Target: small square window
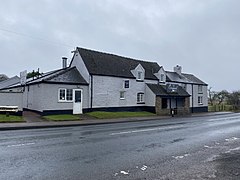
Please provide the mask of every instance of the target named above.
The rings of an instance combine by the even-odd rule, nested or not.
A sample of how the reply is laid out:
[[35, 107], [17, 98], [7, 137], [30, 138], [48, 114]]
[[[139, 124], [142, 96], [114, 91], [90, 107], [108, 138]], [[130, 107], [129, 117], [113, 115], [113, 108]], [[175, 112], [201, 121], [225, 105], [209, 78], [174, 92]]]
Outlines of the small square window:
[[124, 88], [129, 88], [129, 80], [125, 80], [124, 83]]
[[120, 99], [125, 99], [125, 92], [124, 91], [120, 91]]

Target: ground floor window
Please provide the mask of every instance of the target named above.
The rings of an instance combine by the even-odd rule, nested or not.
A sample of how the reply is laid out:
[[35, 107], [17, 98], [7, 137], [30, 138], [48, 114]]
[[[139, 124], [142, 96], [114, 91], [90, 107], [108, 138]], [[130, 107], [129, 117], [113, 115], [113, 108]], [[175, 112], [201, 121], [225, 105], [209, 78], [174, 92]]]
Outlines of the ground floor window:
[[124, 91], [120, 91], [120, 99], [125, 99], [125, 92]]
[[202, 105], [203, 103], [203, 98], [204, 97], [200, 96], [198, 98], [198, 104]]
[[137, 93], [137, 103], [143, 103], [144, 101], [144, 93]]
[[59, 91], [58, 95], [59, 94], [58, 100], [61, 102], [68, 102], [66, 101], [72, 102], [73, 100], [73, 90], [71, 89], [60, 88]]

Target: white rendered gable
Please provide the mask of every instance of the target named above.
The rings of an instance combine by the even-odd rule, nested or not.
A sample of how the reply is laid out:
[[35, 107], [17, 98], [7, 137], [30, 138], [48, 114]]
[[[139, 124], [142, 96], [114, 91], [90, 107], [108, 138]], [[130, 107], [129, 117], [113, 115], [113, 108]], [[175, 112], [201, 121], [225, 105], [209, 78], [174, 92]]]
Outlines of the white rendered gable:
[[79, 52], [76, 52], [74, 55], [73, 59], [71, 63], [71, 67], [75, 67], [74, 66], [78, 69], [79, 72], [86, 81], [88, 83], [89, 83], [90, 75], [81, 56], [80, 56]]

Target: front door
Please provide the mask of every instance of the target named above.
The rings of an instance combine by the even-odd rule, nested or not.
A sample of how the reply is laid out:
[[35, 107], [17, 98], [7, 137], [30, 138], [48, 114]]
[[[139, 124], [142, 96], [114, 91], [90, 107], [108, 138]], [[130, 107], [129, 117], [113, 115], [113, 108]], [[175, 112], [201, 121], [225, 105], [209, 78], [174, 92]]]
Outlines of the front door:
[[73, 92], [74, 92], [74, 96], [73, 109], [73, 114], [82, 114], [82, 90], [80, 89], [74, 89]]

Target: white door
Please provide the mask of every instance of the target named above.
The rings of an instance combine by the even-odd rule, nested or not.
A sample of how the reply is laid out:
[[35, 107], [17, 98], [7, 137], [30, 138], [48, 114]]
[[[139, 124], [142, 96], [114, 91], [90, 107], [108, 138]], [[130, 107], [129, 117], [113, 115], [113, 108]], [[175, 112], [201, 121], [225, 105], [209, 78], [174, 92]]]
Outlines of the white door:
[[75, 89], [73, 90], [74, 94], [73, 109], [73, 114], [82, 114], [82, 90], [80, 89]]

